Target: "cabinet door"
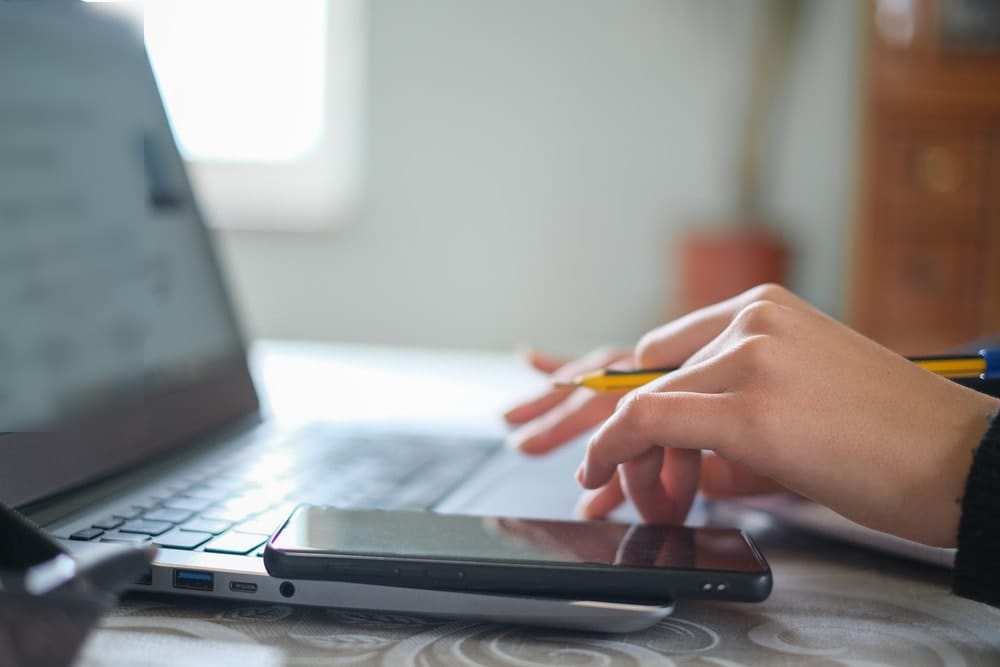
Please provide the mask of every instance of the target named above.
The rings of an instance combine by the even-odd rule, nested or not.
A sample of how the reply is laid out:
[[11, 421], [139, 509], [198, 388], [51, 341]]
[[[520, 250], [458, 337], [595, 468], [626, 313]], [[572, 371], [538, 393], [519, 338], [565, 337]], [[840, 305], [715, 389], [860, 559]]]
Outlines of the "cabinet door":
[[863, 332], [904, 354], [927, 354], [945, 351], [980, 335], [986, 248], [985, 197], [988, 155], [985, 126], [974, 116], [900, 114], [880, 118], [881, 131], [875, 141], [872, 197], [867, 222], [866, 282], [859, 300], [864, 305], [858, 319]]
[[897, 120], [890, 125], [880, 160], [880, 172], [884, 180], [881, 195], [890, 207], [914, 212], [933, 213], [941, 223], [950, 225], [949, 233], [962, 232], [958, 226], [967, 220], [969, 215], [979, 213], [982, 202], [984, 134], [972, 119], [955, 119], [952, 123]]
[[893, 116], [882, 120], [886, 132], [878, 141], [876, 154], [875, 197], [879, 214], [870, 224], [877, 235], [889, 243], [895, 238], [909, 239], [915, 237], [976, 240], [981, 237], [984, 201], [985, 165], [985, 131], [974, 118], [955, 117], [946, 122], [936, 117]]
[[986, 197], [986, 223], [984, 249], [983, 296], [980, 315], [983, 332], [995, 337], [1000, 335], [1000, 125], [990, 133], [988, 157], [988, 183], [985, 189]]
[[901, 352], [917, 355], [939, 352], [994, 332], [1000, 334], [1000, 50], [982, 47], [966, 29], [987, 27], [983, 16], [976, 16], [974, 27], [955, 25], [958, 8], [939, 0], [910, 0], [871, 3], [872, 27], [864, 103], [866, 123], [862, 216], [857, 234], [858, 257], [852, 322], [864, 333]]
[[884, 246], [876, 273], [878, 279], [872, 286], [874, 294], [870, 301], [872, 336], [902, 353], [918, 355], [944, 352], [976, 335], [979, 319], [981, 256], [978, 244], [961, 241], [918, 238], [910, 240], [898, 239]]

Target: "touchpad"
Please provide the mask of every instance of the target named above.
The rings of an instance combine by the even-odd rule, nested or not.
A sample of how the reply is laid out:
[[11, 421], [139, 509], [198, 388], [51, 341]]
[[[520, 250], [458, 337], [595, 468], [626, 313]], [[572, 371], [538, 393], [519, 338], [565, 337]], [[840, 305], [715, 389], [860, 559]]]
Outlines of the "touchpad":
[[[575, 471], [583, 458], [589, 436], [584, 436], [546, 455], [528, 456], [512, 450], [505, 451], [487, 462], [479, 472], [435, 510], [443, 512], [550, 519], [562, 519], [573, 518], [573, 511], [583, 490], [575, 479]], [[629, 508], [615, 512], [615, 519], [634, 521], [636, 514]]]

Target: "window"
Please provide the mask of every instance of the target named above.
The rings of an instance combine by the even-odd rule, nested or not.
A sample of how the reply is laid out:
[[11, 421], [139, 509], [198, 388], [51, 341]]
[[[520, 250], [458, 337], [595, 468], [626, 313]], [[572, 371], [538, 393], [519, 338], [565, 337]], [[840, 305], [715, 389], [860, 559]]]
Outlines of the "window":
[[228, 228], [297, 229], [330, 226], [346, 219], [358, 200], [360, 187], [363, 78], [362, 68], [364, 0], [149, 0], [144, 3], [144, 32], [147, 49], [174, 132], [209, 224]]
[[326, 34], [326, 3], [322, 0], [298, 0], [290, 3], [271, 0], [217, 0], [213, 2], [172, 1], [148, 4], [144, 22], [145, 43], [180, 147], [187, 159], [206, 161], [263, 162], [297, 160], [316, 148], [323, 125]]

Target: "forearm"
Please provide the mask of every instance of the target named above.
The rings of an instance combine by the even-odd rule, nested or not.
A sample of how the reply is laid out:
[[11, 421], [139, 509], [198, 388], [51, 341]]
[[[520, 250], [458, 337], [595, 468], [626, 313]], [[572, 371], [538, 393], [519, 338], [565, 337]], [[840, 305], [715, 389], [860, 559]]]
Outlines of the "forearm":
[[1000, 417], [994, 415], [992, 422], [975, 453], [962, 500], [962, 512], [959, 525], [958, 546], [953, 583], [953, 589], [956, 594], [1000, 607]]

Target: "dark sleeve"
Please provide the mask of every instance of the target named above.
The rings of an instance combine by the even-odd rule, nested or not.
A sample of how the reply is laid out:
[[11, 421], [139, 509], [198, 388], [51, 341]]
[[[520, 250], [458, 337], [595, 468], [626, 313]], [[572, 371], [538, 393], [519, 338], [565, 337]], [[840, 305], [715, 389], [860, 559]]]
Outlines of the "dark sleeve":
[[974, 456], [962, 501], [962, 512], [959, 526], [958, 547], [953, 578], [953, 589], [956, 594], [1000, 607], [1000, 416], [995, 416]]

